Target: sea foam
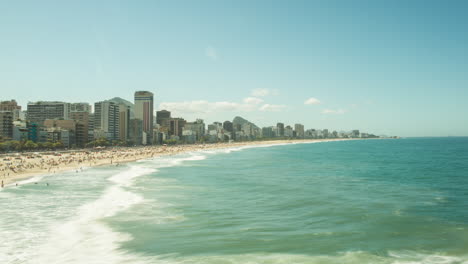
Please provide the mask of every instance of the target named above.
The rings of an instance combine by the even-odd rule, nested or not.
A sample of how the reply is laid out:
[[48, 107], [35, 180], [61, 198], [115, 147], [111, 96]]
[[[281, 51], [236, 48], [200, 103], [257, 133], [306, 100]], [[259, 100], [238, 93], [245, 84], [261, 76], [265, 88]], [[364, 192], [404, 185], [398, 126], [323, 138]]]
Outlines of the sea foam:
[[[131, 185], [134, 179], [140, 176], [152, 173], [156, 170], [138, 166], [130, 166], [130, 168], [107, 179], [111, 184], [98, 199], [82, 206], [77, 210], [77, 214], [67, 222], [51, 229], [51, 234], [49, 240], [37, 250], [37, 256], [35, 256], [33, 263], [130, 263], [135, 260], [118, 251], [119, 243], [132, 239], [129, 235], [116, 232], [102, 222], [102, 219], [113, 216], [118, 213], [126, 210], [132, 206], [143, 201], [141, 196], [127, 190], [124, 188]], [[140, 259], [137, 263], [141, 263]]]
[[[113, 216], [143, 202], [143, 197], [129, 190], [136, 178], [156, 172], [161, 168], [177, 166], [186, 161], [196, 161], [206, 159], [204, 155], [194, 153], [184, 156], [163, 157], [136, 163], [127, 169], [108, 178], [110, 185], [99, 198], [78, 208], [76, 215], [67, 222], [51, 229], [51, 234], [48, 241], [37, 249], [37, 253], [32, 263], [149, 263], [147, 258], [133, 255], [119, 250], [121, 243], [133, 239], [129, 234], [116, 232], [104, 223], [103, 219]], [[166, 216], [171, 219], [178, 220], [177, 216]]]

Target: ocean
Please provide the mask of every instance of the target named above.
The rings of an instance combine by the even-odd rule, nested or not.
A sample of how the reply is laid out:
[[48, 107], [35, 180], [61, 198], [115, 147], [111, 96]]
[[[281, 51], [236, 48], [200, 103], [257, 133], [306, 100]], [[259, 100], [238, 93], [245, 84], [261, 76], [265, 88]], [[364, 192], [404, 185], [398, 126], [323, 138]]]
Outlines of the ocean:
[[20, 182], [20, 186], [0, 190], [0, 263], [61, 263], [185, 263], [214, 263], [218, 264], [255, 263], [385, 263], [468, 264], [468, 138], [449, 138], [417, 138], [364, 140], [244, 147], [196, 152], [139, 161], [118, 166], [87, 168], [82, 172], [69, 172], [34, 178]]

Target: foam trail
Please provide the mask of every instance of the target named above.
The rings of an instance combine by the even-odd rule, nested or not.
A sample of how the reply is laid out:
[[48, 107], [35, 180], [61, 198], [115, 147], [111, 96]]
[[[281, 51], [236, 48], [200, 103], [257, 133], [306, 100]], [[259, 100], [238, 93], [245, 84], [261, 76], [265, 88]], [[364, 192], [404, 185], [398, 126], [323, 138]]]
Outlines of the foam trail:
[[[34, 176], [34, 177], [23, 180], [17, 182], [19, 186], [20, 185], [27, 184], [41, 181], [44, 178], [51, 175], [47, 174], [49, 175], [42, 175]], [[11, 183], [6, 186], [14, 186], [17, 184], [15, 183]]]
[[112, 216], [131, 207], [143, 201], [142, 197], [123, 188], [131, 185], [134, 179], [138, 177], [155, 171], [156, 170], [134, 166], [129, 169], [107, 179], [114, 184], [106, 190], [100, 198], [79, 208], [77, 215], [72, 220], [53, 229], [51, 237], [48, 242], [39, 248], [33, 263], [144, 263], [143, 260], [124, 254], [118, 250], [120, 243], [132, 238], [128, 235], [115, 232], [99, 220]]
[[189, 153], [186, 154], [190, 155], [186, 157], [184, 156], [176, 156], [160, 157], [155, 159], [151, 161], [151, 168], [157, 168], [155, 169], [172, 167], [181, 165], [183, 162], [188, 161], [198, 161], [203, 160], [207, 158], [205, 155], [201, 155], [201, 152], [193, 152]]
[[151, 263], [203, 264], [217, 264], [221, 263], [238, 264], [250, 263], [254, 264], [284, 264], [288, 263], [307, 264], [467, 264], [468, 262], [461, 257], [447, 256], [431, 254], [426, 255], [418, 253], [412, 252], [406, 255], [399, 256], [391, 255], [383, 256], [372, 254], [368, 252], [358, 251], [342, 252], [336, 255], [312, 255], [290, 254], [280, 254], [276, 253], [270, 254], [250, 254], [202, 256], [179, 257], [167, 258], [155, 257]]
[[265, 148], [279, 146], [291, 145], [302, 144], [311, 144], [328, 142], [343, 141], [347, 141], [345, 140], [322, 140], [324, 141], [319, 141], [299, 142], [292, 142], [282, 143], [274, 144], [276, 143], [271, 144], [253, 145], [249, 145], [237, 147], [230, 147], [211, 150], [206, 150], [196, 151], [193, 153], [203, 153], [210, 154], [225, 153], [227, 154], [232, 152], [241, 151], [246, 149], [257, 148]]
[[[151, 262], [147, 258], [134, 255], [119, 250], [121, 243], [133, 239], [130, 235], [116, 232], [102, 222], [103, 218], [110, 217], [128, 209], [132, 206], [143, 202], [143, 197], [127, 190], [125, 187], [131, 186], [136, 178], [145, 175], [155, 172], [160, 168], [177, 166], [181, 164], [185, 161], [193, 161], [204, 160], [207, 156], [193, 153], [187, 157], [177, 157], [157, 158], [153, 160], [137, 163], [138, 165], [132, 166], [127, 170], [107, 179], [112, 185], [103, 194], [100, 198], [79, 208], [76, 216], [70, 221], [55, 228], [48, 242], [42, 246], [37, 251], [37, 255], [32, 263], [91, 263], [155, 263], [153, 257]], [[150, 164], [150, 168], [144, 167]]]

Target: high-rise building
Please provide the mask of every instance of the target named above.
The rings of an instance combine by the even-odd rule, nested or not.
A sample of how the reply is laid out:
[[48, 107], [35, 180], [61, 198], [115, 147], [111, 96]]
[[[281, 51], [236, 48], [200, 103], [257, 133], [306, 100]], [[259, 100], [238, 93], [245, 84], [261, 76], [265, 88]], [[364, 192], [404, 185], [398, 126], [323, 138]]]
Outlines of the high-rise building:
[[185, 126], [186, 122], [187, 121], [182, 118], [173, 118], [169, 119], [169, 132], [170, 136], [175, 136], [182, 137], [183, 127]]
[[198, 119], [194, 122], [187, 122], [184, 126], [184, 130], [186, 130], [193, 131], [195, 136], [196, 140], [200, 140], [205, 134], [205, 125], [203, 120], [202, 119]]
[[322, 133], [323, 138], [328, 138], [329, 137], [329, 133], [328, 129], [324, 129], [323, 128]]
[[76, 123], [76, 145], [82, 147], [89, 141], [88, 133], [90, 120], [90, 113], [86, 111], [81, 111], [77, 112], [70, 112], [70, 119], [75, 121]]
[[84, 112], [91, 113], [91, 105], [89, 103], [85, 103], [81, 102], [82, 103], [71, 103], [70, 106], [70, 112]]
[[333, 131], [332, 133], [332, 137], [334, 138], [338, 138], [338, 132], [337, 131]]
[[125, 141], [129, 140], [129, 132], [130, 126], [129, 128], [130, 120], [130, 107], [124, 104], [119, 104], [119, 136], [120, 140]]
[[304, 138], [304, 125], [300, 124], [295, 124], [295, 128], [294, 129], [296, 133], [296, 137], [300, 138]]
[[85, 126], [82, 122], [78, 122], [76, 123], [75, 136], [75, 142], [76, 146], [81, 147], [85, 147], [88, 142], [88, 126]]
[[290, 127], [289, 125], [285, 127], [284, 132], [284, 136], [287, 137], [292, 138], [294, 136], [294, 132], [291, 126]]
[[28, 103], [27, 108], [27, 117], [28, 121], [42, 125], [46, 119], [69, 119], [70, 107], [69, 103], [53, 101], [41, 101], [37, 102], [32, 102]]
[[11, 111], [0, 111], [0, 135], [2, 138], [3, 139], [12, 139], [13, 137], [13, 112]]
[[230, 121], [225, 121], [223, 124], [223, 129], [228, 132], [231, 132], [231, 134], [234, 130], [233, 123]]
[[8, 111], [12, 112], [14, 121], [20, 119], [21, 115], [21, 106], [19, 106], [15, 100], [10, 100], [12, 101], [1, 101], [0, 104], [0, 111]]
[[161, 110], [156, 112], [156, 123], [160, 125], [160, 126], [167, 127], [169, 126], [168, 121], [171, 117], [171, 112], [166, 110]]
[[317, 130], [315, 129], [309, 129], [305, 131], [305, 137], [308, 138], [317, 138], [318, 134], [317, 136]]
[[94, 129], [95, 139], [101, 137], [105, 137], [109, 140], [119, 140], [119, 106], [114, 102], [108, 101], [95, 102], [94, 123]]
[[262, 130], [262, 134], [263, 138], [270, 138], [274, 137], [274, 130], [273, 128], [275, 127], [263, 127]]
[[23, 141], [28, 139], [28, 132], [27, 123], [26, 121], [16, 120], [17, 121], [13, 121], [13, 140], [18, 141]]
[[221, 133], [223, 133], [223, 124], [219, 122], [213, 122], [213, 123], [208, 125], [208, 133], [216, 134]]
[[360, 136], [360, 131], [358, 130], [353, 130], [351, 134], [353, 138], [359, 138]]
[[281, 137], [285, 136], [284, 131], [284, 124], [282, 123], [277, 123], [277, 128], [278, 134], [277, 136]]
[[72, 112], [69, 114], [69, 118], [77, 122], [81, 122], [87, 125], [87, 126], [89, 125], [90, 117], [90, 113], [88, 112]]
[[133, 142], [133, 144], [137, 145], [141, 145], [143, 140], [142, 138], [143, 134], [142, 124], [142, 120], [138, 119], [130, 119], [129, 124], [129, 140]]
[[47, 119], [43, 123], [49, 133], [49, 137], [51, 137], [51, 141], [55, 142], [59, 140], [67, 147], [73, 146], [76, 142], [76, 122], [73, 120], [59, 120]]
[[143, 144], [151, 143], [152, 132], [153, 128], [153, 115], [154, 117], [153, 110], [154, 98], [152, 93], [148, 91], [136, 91], [134, 95], [135, 99], [134, 108], [135, 118], [142, 120], [144, 137]]
[[27, 123], [28, 135], [28, 140], [32, 140], [34, 142], [38, 142], [39, 138], [40, 128], [38, 124], [34, 123]]
[[251, 138], [255, 136], [254, 129], [254, 127], [252, 123], [246, 123], [242, 124], [242, 130], [243, 132], [245, 137]]
[[90, 113], [92, 114], [89, 114], [88, 125], [88, 139], [87, 141], [89, 142], [94, 140], [94, 113]]

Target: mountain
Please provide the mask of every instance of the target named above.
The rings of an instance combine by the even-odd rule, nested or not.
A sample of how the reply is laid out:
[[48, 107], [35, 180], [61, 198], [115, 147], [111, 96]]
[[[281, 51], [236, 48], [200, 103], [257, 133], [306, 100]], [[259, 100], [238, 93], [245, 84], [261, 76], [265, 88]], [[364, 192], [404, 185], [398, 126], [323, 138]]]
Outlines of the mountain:
[[254, 123], [253, 123], [239, 116], [236, 116], [233, 121], [233, 123], [234, 125], [239, 124], [242, 126], [244, 124], [251, 124], [253, 128], [259, 129], [258, 128]]
[[132, 109], [134, 106], [133, 102], [132, 104], [131, 102], [119, 97], [115, 97], [109, 100], [106, 101], [110, 101], [118, 103], [124, 104], [131, 107]]

